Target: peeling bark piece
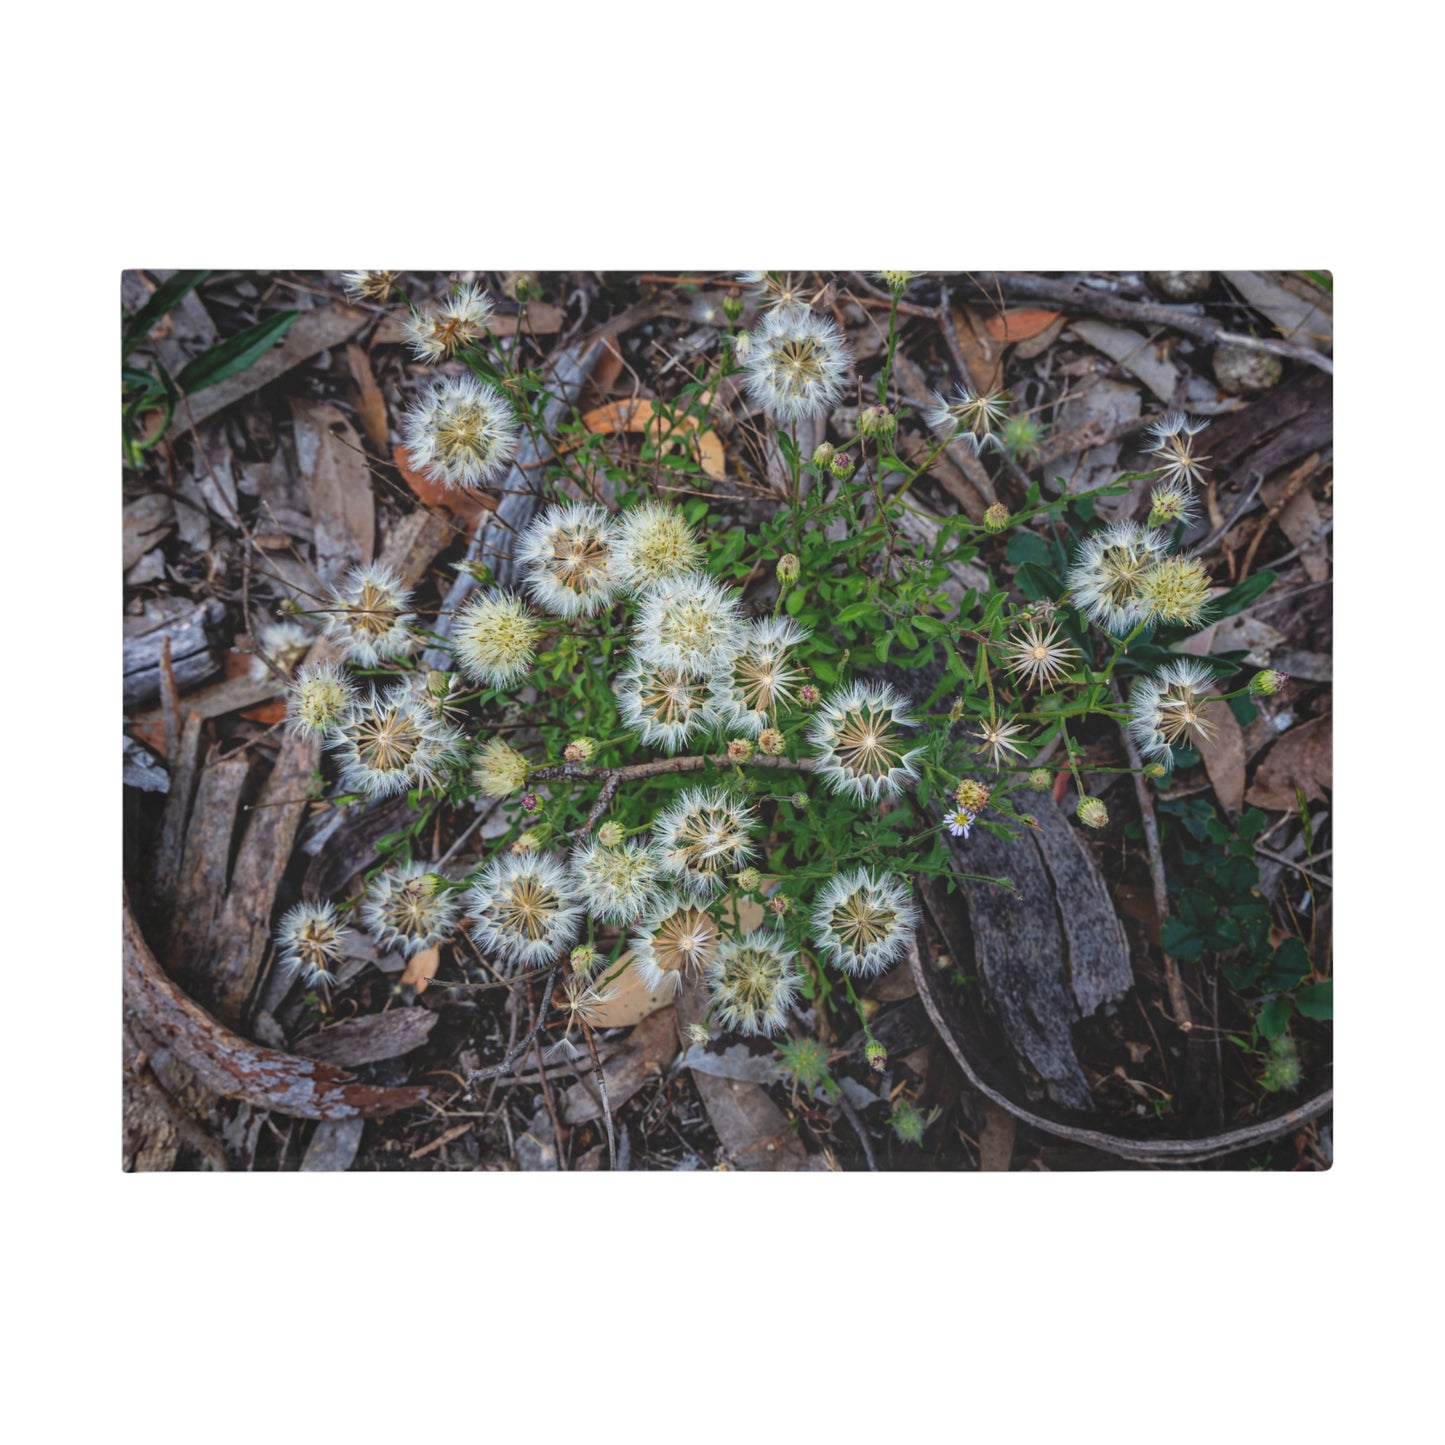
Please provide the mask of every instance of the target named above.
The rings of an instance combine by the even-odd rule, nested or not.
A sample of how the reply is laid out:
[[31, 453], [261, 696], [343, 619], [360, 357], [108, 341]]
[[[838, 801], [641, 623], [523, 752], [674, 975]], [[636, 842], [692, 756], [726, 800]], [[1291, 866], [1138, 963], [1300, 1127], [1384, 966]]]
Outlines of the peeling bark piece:
[[1326, 292], [1316, 292], [1312, 300], [1284, 287], [1268, 272], [1226, 271], [1220, 274], [1240, 292], [1248, 303], [1272, 322], [1282, 337], [1328, 352], [1332, 344], [1333, 324], [1331, 312], [1331, 299]]
[[124, 623], [123, 664], [123, 705], [128, 710], [158, 698], [161, 690], [160, 667], [164, 643], [169, 639], [171, 664], [178, 686], [183, 689], [203, 682], [222, 670], [222, 663], [207, 632], [220, 622], [225, 610], [217, 600], [198, 605], [181, 598], [153, 599], [139, 616], [128, 616]]
[[128, 572], [175, 527], [174, 506], [170, 497], [159, 493], [147, 493], [124, 507], [122, 515], [122, 570]]
[[128, 899], [123, 908], [124, 1018], [137, 1042], [154, 1053], [162, 1050], [191, 1072], [199, 1084], [222, 1096], [283, 1114], [316, 1119], [376, 1117], [422, 1104], [432, 1091], [424, 1086], [385, 1088], [357, 1083], [334, 1066], [256, 1046], [225, 1028], [190, 999], [162, 972], [131, 915]]
[[438, 1016], [424, 1008], [404, 1008], [352, 1019], [301, 1040], [293, 1046], [293, 1051], [300, 1056], [342, 1066], [351, 1067], [401, 1056], [424, 1043], [437, 1022]]
[[299, 1167], [301, 1172], [343, 1172], [349, 1169], [354, 1161], [360, 1145], [365, 1126], [365, 1119], [357, 1117], [340, 1120], [326, 1120], [318, 1124]]
[[163, 793], [169, 791], [170, 781], [167, 771], [155, 754], [128, 735], [123, 734], [123, 785], [146, 791]]
[[359, 438], [341, 411], [329, 403], [293, 402], [292, 411], [298, 466], [306, 488], [314, 530], [315, 568], [321, 580], [334, 584], [349, 567], [372, 561], [375, 523], [372, 483]]
[[1163, 355], [1158, 341], [1127, 328], [1114, 326], [1101, 321], [1076, 319], [1070, 323], [1072, 331], [1088, 345], [1105, 355], [1145, 385], [1166, 407], [1174, 405], [1181, 375], [1174, 363]]

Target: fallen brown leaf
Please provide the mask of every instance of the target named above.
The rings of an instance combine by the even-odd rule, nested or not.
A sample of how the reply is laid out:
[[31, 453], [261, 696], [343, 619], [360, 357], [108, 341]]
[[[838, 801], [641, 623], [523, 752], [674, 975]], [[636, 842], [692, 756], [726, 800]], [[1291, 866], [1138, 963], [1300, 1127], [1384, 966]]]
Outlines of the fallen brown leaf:
[[721, 480], [726, 476], [725, 454], [720, 440], [713, 431], [699, 432], [697, 418], [691, 415], [678, 419], [669, 419], [651, 399], [639, 398], [609, 403], [584, 415], [583, 424], [590, 431], [600, 434], [623, 432], [644, 432], [653, 443], [681, 444], [687, 438], [696, 441], [699, 461], [705, 474], [713, 480]]
[[1267, 753], [1245, 795], [1245, 799], [1253, 805], [1271, 811], [1292, 811], [1297, 807], [1296, 788], [1302, 789], [1309, 800], [1322, 801], [1332, 784], [1332, 714], [1290, 729]]
[[411, 469], [405, 448], [399, 445], [392, 450], [392, 459], [407, 484], [422, 503], [431, 508], [444, 508], [468, 524], [474, 524], [483, 511], [497, 511], [499, 502], [487, 493], [474, 489], [449, 488]]
[[359, 344], [352, 342], [347, 347], [348, 366], [359, 391], [358, 414], [367, 437], [384, 455], [389, 447], [389, 431], [386, 401], [375, 379], [368, 355]]
[[[673, 993], [669, 990], [650, 990], [633, 967], [627, 966], [621, 974], [604, 992], [610, 992], [608, 1002], [589, 1012], [589, 1022], [596, 1028], [628, 1027], [673, 1002]], [[632, 959], [630, 952], [625, 952], [614, 966], [601, 976], [606, 978]]]
[[1197, 748], [1220, 803], [1231, 816], [1239, 812], [1244, 798], [1246, 754], [1244, 734], [1228, 703], [1217, 701], [1206, 713], [1213, 726], [1212, 734], [1200, 741]]
[[439, 961], [439, 949], [434, 946], [414, 954], [407, 963], [399, 981], [402, 985], [409, 985], [415, 988], [418, 995], [425, 991], [430, 980], [435, 976]]
[[297, 402], [291, 404], [298, 463], [305, 486], [314, 527], [317, 572], [324, 581], [336, 581], [349, 567], [369, 562], [374, 554], [375, 513], [373, 490], [367, 464], [357, 436], [344, 414], [332, 404]]
[[1062, 314], [1051, 310], [1021, 308], [1008, 310], [1001, 314], [990, 315], [984, 323], [985, 329], [992, 338], [1000, 342], [1009, 343], [1028, 339], [1044, 331]]

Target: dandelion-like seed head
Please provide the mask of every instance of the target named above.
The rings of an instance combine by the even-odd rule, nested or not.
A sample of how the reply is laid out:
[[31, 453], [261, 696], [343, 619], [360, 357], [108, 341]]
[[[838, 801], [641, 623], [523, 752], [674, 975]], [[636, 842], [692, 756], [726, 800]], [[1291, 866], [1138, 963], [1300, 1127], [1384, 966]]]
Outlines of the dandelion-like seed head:
[[982, 812], [989, 804], [992, 795], [989, 787], [977, 779], [965, 778], [958, 783], [954, 791], [955, 800], [959, 806], [974, 814]]
[[1161, 483], [1178, 484], [1191, 488], [1206, 481], [1202, 466], [1209, 458], [1192, 455], [1192, 438], [1208, 426], [1208, 419], [1192, 420], [1183, 413], [1168, 413], [1147, 428], [1150, 454], [1161, 459], [1162, 467]]
[[952, 402], [937, 392], [933, 392], [933, 403], [925, 415], [925, 420], [936, 434], [966, 442], [976, 451], [992, 438], [1007, 419], [1011, 396], [998, 388], [985, 393], [975, 393], [960, 385]]
[[612, 847], [595, 838], [572, 855], [571, 867], [574, 885], [592, 914], [606, 923], [626, 923], [641, 914], [656, 898], [660, 862], [651, 844], [631, 839]]
[[722, 790], [688, 789], [656, 820], [654, 833], [663, 873], [674, 879], [686, 892], [703, 901], [719, 892], [725, 877], [739, 870], [754, 852], [750, 839], [755, 824], [754, 811]]
[[836, 404], [843, 392], [843, 381], [850, 359], [841, 331], [835, 323], [802, 306], [783, 306], [769, 312], [753, 335], [753, 343], [745, 360], [750, 397], [783, 422], [795, 422], [822, 414]]
[[438, 380], [403, 419], [402, 432], [410, 463], [418, 472], [451, 488], [478, 487], [504, 472], [516, 453], [519, 425], [511, 403], [495, 388], [468, 376]]
[[737, 280], [748, 288], [754, 299], [766, 308], [779, 309], [806, 308], [810, 298], [803, 279], [786, 272], [778, 271], [753, 270], [740, 273]]
[[1163, 559], [1146, 570], [1140, 579], [1138, 598], [1143, 615], [1151, 621], [1171, 622], [1193, 627], [1204, 621], [1210, 598], [1211, 578], [1197, 558], [1175, 555]]
[[288, 693], [288, 716], [292, 729], [299, 734], [326, 735], [339, 723], [354, 700], [356, 691], [352, 680], [334, 663], [321, 663], [302, 667]]
[[436, 716], [404, 681], [353, 701], [327, 738], [327, 745], [336, 751], [342, 765], [341, 786], [378, 798], [434, 784], [445, 765], [456, 757], [462, 740], [460, 734]]
[[427, 865], [414, 861], [394, 870], [383, 873], [373, 880], [361, 909], [361, 921], [382, 949], [398, 948], [408, 958], [449, 937], [455, 926], [457, 906], [454, 896], [437, 885], [437, 879]]
[[1143, 575], [1167, 554], [1168, 542], [1163, 532], [1144, 528], [1125, 518], [1089, 536], [1081, 546], [1066, 580], [1074, 601], [1095, 622], [1116, 636], [1125, 634], [1146, 618], [1138, 596]]
[[342, 281], [346, 294], [355, 299], [383, 303], [389, 299], [392, 290], [400, 273], [396, 271], [379, 270], [371, 271], [362, 270], [342, 272]]
[[794, 650], [807, 640], [808, 632], [788, 617], [758, 619], [748, 625], [744, 647], [734, 655], [729, 666], [719, 671], [712, 681], [713, 705], [730, 723], [757, 738], [775, 718], [778, 712], [797, 701], [797, 690], [808, 674], [794, 662]]
[[764, 928], [720, 943], [707, 975], [718, 1019], [724, 1027], [748, 1035], [772, 1035], [784, 1027], [787, 1011], [797, 997], [802, 981], [794, 953], [786, 948], [782, 935]]
[[660, 667], [635, 660], [616, 684], [619, 713], [624, 725], [646, 744], [674, 752], [696, 733], [716, 719], [712, 706], [709, 679], [691, 675], [676, 667]]
[[1168, 482], [1155, 485], [1151, 491], [1151, 510], [1146, 524], [1151, 527], [1171, 526], [1178, 523], [1190, 524], [1196, 518], [1199, 509], [1192, 492], [1188, 486], [1178, 482]]
[[343, 644], [347, 658], [361, 667], [376, 667], [385, 659], [407, 655], [415, 646], [417, 640], [409, 627], [414, 615], [408, 610], [412, 594], [402, 583], [399, 573], [379, 561], [352, 568], [341, 587], [333, 589], [327, 632]]
[[493, 859], [466, 894], [466, 909], [474, 921], [472, 935], [478, 945], [498, 956], [509, 967], [546, 963], [574, 943], [585, 911], [564, 866], [550, 855], [531, 851]]
[[820, 892], [812, 914], [813, 937], [820, 950], [840, 969], [854, 976], [871, 977], [885, 970], [905, 953], [917, 919], [908, 884], [902, 877], [861, 868], [832, 878]]
[[1007, 669], [1019, 682], [1041, 688], [1051, 689], [1066, 676], [1079, 657], [1077, 650], [1060, 636], [1056, 629], [1030, 620], [1015, 631], [1001, 651]]
[[472, 679], [494, 687], [504, 686], [524, 676], [532, 667], [540, 628], [520, 598], [499, 588], [493, 588], [468, 600], [456, 613], [452, 633], [453, 647], [460, 667]]
[[1079, 798], [1076, 808], [1076, 815], [1084, 826], [1097, 829], [1106, 826], [1109, 820], [1107, 807], [1102, 800], [1096, 797], [1089, 796]]
[[635, 655], [644, 663], [661, 668], [676, 668], [693, 676], [708, 675], [730, 662], [747, 640], [736, 591], [701, 573], [690, 573], [680, 578], [658, 584], [643, 595], [635, 630]]
[[826, 699], [808, 727], [808, 740], [817, 751], [817, 772], [825, 778], [833, 791], [846, 793], [862, 802], [900, 794], [907, 781], [916, 781], [918, 774], [915, 765], [923, 750], [904, 751], [902, 729], [917, 726], [907, 712], [907, 702], [886, 684], [856, 683]]
[[404, 326], [408, 344], [417, 359], [434, 362], [451, 357], [472, 344], [481, 336], [493, 314], [494, 307], [486, 292], [472, 284], [457, 289], [435, 308], [420, 311], [409, 317]]
[[263, 627], [257, 640], [257, 654], [252, 657], [249, 669], [251, 676], [259, 680], [271, 674], [264, 659], [268, 659], [289, 678], [295, 668], [306, 656], [314, 640], [313, 635], [304, 627], [294, 621], [284, 621]]
[[1214, 674], [1205, 664], [1189, 659], [1181, 659], [1162, 668], [1156, 675], [1137, 680], [1130, 694], [1128, 728], [1143, 756], [1156, 759], [1167, 766], [1173, 766], [1173, 747], [1191, 748], [1209, 740], [1216, 725], [1207, 713], [1219, 700], [1208, 694], [1214, 683]]
[[623, 513], [617, 520], [612, 548], [612, 575], [617, 584], [636, 592], [644, 591], [657, 584], [670, 581], [696, 571], [703, 561], [703, 550], [686, 518], [675, 509], [658, 503], [649, 502]]
[[562, 1010], [566, 1023], [562, 1037], [549, 1053], [553, 1055], [564, 1054], [572, 1058], [580, 1057], [581, 1051], [573, 1040], [573, 1032], [585, 1032], [600, 1025], [605, 1016], [605, 1008], [616, 996], [616, 986], [603, 987], [593, 983], [585, 972], [574, 971], [564, 980]]
[[775, 728], [766, 728], [758, 735], [758, 747], [760, 752], [767, 756], [779, 756], [784, 752], [786, 744], [784, 734]]
[[969, 734], [980, 741], [975, 751], [987, 754], [993, 767], [1001, 770], [1007, 763], [1009, 754], [1024, 756], [1023, 749], [1012, 740], [1024, 731], [1021, 723], [1000, 722], [995, 718], [991, 718]]
[[528, 590], [539, 606], [556, 616], [571, 617], [595, 614], [610, 605], [615, 587], [613, 571], [615, 531], [610, 515], [600, 506], [576, 502], [550, 507], [524, 530], [515, 549], [515, 560], [525, 572]]
[[720, 940], [719, 926], [702, 907], [675, 894], [669, 894], [662, 897], [647, 913], [631, 941], [634, 964], [643, 983], [652, 991], [673, 991], [684, 977], [701, 977], [714, 957]]
[[482, 748], [472, 773], [472, 780], [480, 795], [488, 797], [506, 797], [521, 790], [525, 785], [530, 768], [526, 758], [499, 737], [493, 737]]
[[278, 952], [278, 967], [288, 975], [298, 975], [305, 984], [318, 981], [335, 982], [333, 966], [341, 957], [341, 939], [351, 931], [342, 925], [334, 905], [328, 902], [302, 902], [288, 910], [279, 921], [275, 936]]

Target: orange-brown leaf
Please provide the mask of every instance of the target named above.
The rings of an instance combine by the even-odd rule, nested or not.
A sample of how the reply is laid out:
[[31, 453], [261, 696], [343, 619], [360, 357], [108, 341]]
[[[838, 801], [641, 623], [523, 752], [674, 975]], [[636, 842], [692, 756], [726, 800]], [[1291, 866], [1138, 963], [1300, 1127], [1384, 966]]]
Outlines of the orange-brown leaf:
[[1048, 328], [1062, 314], [1056, 311], [1020, 308], [1005, 311], [1002, 315], [995, 314], [988, 317], [984, 324], [990, 336], [997, 341], [1007, 343], [1016, 342], [1036, 336]]

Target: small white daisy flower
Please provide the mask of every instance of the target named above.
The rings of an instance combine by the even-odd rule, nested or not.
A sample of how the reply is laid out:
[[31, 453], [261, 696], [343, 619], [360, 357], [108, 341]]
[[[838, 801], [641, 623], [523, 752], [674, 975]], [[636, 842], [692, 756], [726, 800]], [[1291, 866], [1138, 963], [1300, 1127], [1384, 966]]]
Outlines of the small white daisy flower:
[[834, 965], [853, 976], [870, 977], [883, 971], [904, 955], [918, 917], [907, 881], [895, 874], [879, 874], [861, 868], [832, 878], [820, 892], [812, 914], [813, 940]]
[[675, 894], [668, 894], [655, 904], [640, 923], [638, 933], [632, 938], [633, 964], [648, 990], [670, 992], [676, 989], [684, 977], [701, 977], [715, 955], [720, 939], [719, 925], [702, 907]]
[[380, 875], [371, 883], [360, 911], [361, 922], [383, 950], [397, 948], [408, 958], [449, 937], [454, 929], [458, 907], [455, 895], [440, 886], [441, 880], [424, 864], [414, 861]]
[[720, 669], [711, 682], [715, 708], [735, 726], [756, 738], [772, 724], [780, 710], [796, 704], [798, 687], [806, 680], [807, 673], [795, 663], [793, 652], [810, 634], [787, 616], [754, 620], [747, 628], [745, 644], [726, 668]]
[[468, 376], [438, 380], [405, 416], [401, 428], [410, 464], [420, 473], [452, 488], [478, 487], [504, 473], [515, 455], [520, 427], [511, 403], [497, 389]]
[[952, 836], [967, 839], [970, 834], [971, 828], [976, 819], [976, 815], [964, 808], [959, 808], [947, 815], [947, 822], [948, 830]]
[[1152, 424], [1146, 431], [1150, 454], [1161, 458], [1163, 475], [1160, 482], [1191, 487], [1206, 480], [1201, 464], [1209, 459], [1192, 455], [1192, 438], [1209, 425], [1208, 419], [1192, 420], [1183, 413], [1169, 413]]
[[564, 866], [553, 857], [536, 852], [503, 855], [491, 861], [465, 896], [467, 910], [474, 921], [472, 936], [481, 947], [497, 955], [507, 966], [546, 964], [575, 942], [585, 912]]
[[525, 676], [533, 665], [540, 627], [520, 598], [501, 589], [492, 588], [467, 600], [455, 615], [452, 630], [453, 649], [461, 668], [469, 678], [492, 687], [502, 687]]
[[1168, 554], [1168, 538], [1160, 531], [1147, 529], [1125, 518], [1088, 536], [1081, 546], [1065, 581], [1075, 602], [1096, 623], [1115, 636], [1123, 636], [1145, 619], [1138, 592], [1144, 573]]
[[526, 574], [528, 591], [539, 606], [554, 615], [570, 618], [604, 611], [611, 601], [615, 585], [612, 570], [614, 527], [608, 512], [599, 506], [581, 503], [549, 507], [524, 530], [517, 542], [513, 558]]
[[291, 727], [298, 734], [324, 735], [330, 732], [340, 721], [355, 698], [356, 690], [352, 681], [335, 663], [321, 663], [302, 667], [288, 693], [288, 716]]
[[671, 877], [690, 895], [704, 901], [717, 894], [727, 876], [738, 871], [755, 851], [750, 840], [755, 824], [754, 810], [722, 790], [688, 789], [657, 819], [654, 831], [663, 873]]
[[403, 681], [353, 702], [326, 740], [342, 762], [341, 785], [347, 791], [361, 791], [375, 798], [433, 785], [447, 764], [458, 756], [462, 735], [438, 719]]
[[418, 359], [433, 362], [452, 357], [476, 341], [483, 333], [495, 309], [485, 290], [470, 285], [456, 290], [434, 309], [419, 311], [408, 318], [404, 325], [408, 345]]
[[833, 322], [802, 306], [783, 306], [769, 312], [753, 335], [752, 345], [744, 362], [750, 397], [782, 422], [795, 422], [823, 414], [840, 400], [850, 359], [841, 329]]
[[625, 512], [616, 520], [616, 534], [612, 549], [612, 575], [617, 584], [636, 592], [644, 591], [656, 584], [671, 581], [697, 570], [703, 561], [703, 550], [683, 515], [672, 507], [649, 502]]
[[702, 573], [691, 573], [656, 585], [642, 596], [635, 628], [635, 655], [651, 666], [676, 668], [692, 675], [709, 675], [729, 662], [747, 639], [736, 590]]
[[313, 903], [303, 902], [288, 910], [279, 921], [275, 937], [278, 950], [278, 967], [287, 975], [298, 975], [305, 984], [321, 981], [335, 982], [333, 966], [341, 957], [341, 940], [351, 931], [340, 923], [336, 908], [330, 902]]
[[717, 1016], [723, 1027], [747, 1035], [773, 1035], [785, 1026], [787, 1011], [794, 1002], [803, 983], [794, 952], [786, 948], [782, 934], [762, 928], [737, 939], [727, 939], [721, 943], [707, 973]]
[[817, 771], [835, 792], [844, 792], [862, 802], [900, 794], [906, 782], [918, 780], [915, 763], [922, 755], [922, 748], [905, 752], [902, 729], [917, 726], [908, 714], [906, 701], [887, 684], [856, 683], [826, 698], [808, 728], [808, 741], [817, 751]]
[[608, 846], [595, 838], [572, 855], [571, 866], [574, 885], [594, 917], [609, 923], [627, 923], [641, 914], [656, 899], [659, 861], [651, 845], [638, 840], [626, 840], [615, 846]]
[[249, 672], [253, 678], [260, 680], [272, 675], [264, 659], [269, 658], [276, 667], [289, 678], [296, 666], [303, 661], [314, 641], [313, 633], [299, 624], [288, 620], [266, 626], [261, 631], [257, 641], [256, 655], [251, 658]]
[[403, 587], [398, 573], [379, 561], [351, 569], [342, 587], [333, 589], [327, 633], [341, 642], [349, 660], [361, 667], [374, 668], [387, 659], [405, 656], [414, 649], [418, 640], [409, 627], [415, 615], [410, 610], [412, 591]]
[[706, 727], [717, 721], [711, 698], [710, 683], [707, 678], [691, 676], [676, 667], [659, 667], [635, 660], [618, 680], [615, 687], [620, 717], [627, 728], [638, 735], [644, 743], [673, 752]]
[[1212, 736], [1215, 724], [1207, 713], [1220, 699], [1208, 695], [1215, 684], [1214, 674], [1206, 664], [1183, 658], [1164, 667], [1155, 676], [1137, 679], [1130, 693], [1128, 728], [1142, 755], [1172, 767], [1174, 761], [1173, 748], [1196, 748]]

